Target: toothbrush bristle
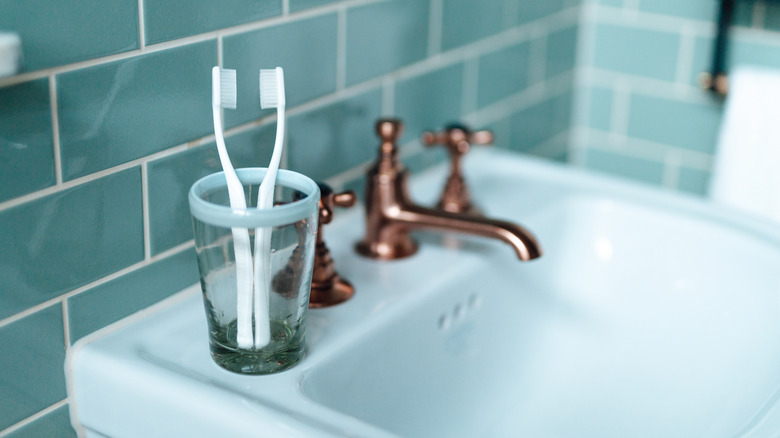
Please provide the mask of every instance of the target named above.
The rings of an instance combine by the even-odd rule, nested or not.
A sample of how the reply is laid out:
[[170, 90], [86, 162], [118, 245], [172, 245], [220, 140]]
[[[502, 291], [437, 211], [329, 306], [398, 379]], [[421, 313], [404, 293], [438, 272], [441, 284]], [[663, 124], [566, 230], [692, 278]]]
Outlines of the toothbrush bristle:
[[261, 107], [262, 109], [279, 107], [284, 105], [284, 86], [282, 68], [277, 68], [275, 69], [261, 69], [259, 78], [260, 86], [260, 95]]
[[223, 108], [235, 109], [237, 102], [236, 70], [232, 69], [222, 69], [220, 73], [220, 95], [221, 97], [220, 101]]

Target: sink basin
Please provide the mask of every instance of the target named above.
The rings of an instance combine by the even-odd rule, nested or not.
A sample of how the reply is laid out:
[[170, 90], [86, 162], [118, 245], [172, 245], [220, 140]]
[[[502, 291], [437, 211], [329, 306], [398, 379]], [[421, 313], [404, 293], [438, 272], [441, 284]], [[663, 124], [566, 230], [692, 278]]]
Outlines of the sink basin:
[[[267, 431], [268, 436], [451, 437], [538, 437], [561, 436], [639, 437], [775, 437], [780, 426], [780, 269], [780, 229], [772, 224], [717, 207], [696, 198], [664, 192], [494, 150], [474, 151], [464, 164], [472, 192], [487, 216], [517, 221], [534, 232], [546, 253], [541, 259], [520, 264], [510, 248], [499, 242], [454, 235], [418, 234], [421, 251], [411, 258], [388, 263], [355, 256], [351, 246], [361, 237], [362, 211], [341, 212], [325, 232], [340, 273], [357, 287], [355, 298], [337, 307], [309, 312], [307, 357], [292, 370], [271, 376], [244, 377], [219, 369], [209, 358], [205, 322], [198, 286], [192, 286], [156, 309], [120, 322], [119, 326], [78, 342], [69, 352], [67, 365], [73, 420], [88, 436], [245, 436]], [[442, 166], [413, 178], [411, 192], [419, 201], [433, 204], [447, 169]]]

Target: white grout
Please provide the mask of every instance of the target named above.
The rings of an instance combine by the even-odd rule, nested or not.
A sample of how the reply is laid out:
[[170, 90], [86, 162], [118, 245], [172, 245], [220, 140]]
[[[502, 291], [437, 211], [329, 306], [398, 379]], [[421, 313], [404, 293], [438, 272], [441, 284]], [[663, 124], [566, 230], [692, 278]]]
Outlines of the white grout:
[[67, 403], [67, 399], [58, 402], [46, 408], [3, 430], [0, 430], [0, 438], [9, 436], [35, 421], [66, 405]]
[[149, 199], [148, 176], [148, 166], [146, 162], [140, 164], [141, 170], [141, 179], [142, 201], [142, 212], [143, 234], [144, 259], [148, 261], [151, 257], [151, 231], [150, 222]]
[[61, 185], [63, 181], [61, 155], [61, 146], [59, 128], [58, 106], [57, 93], [56, 76], [52, 74], [49, 78], [49, 94], [51, 111], [53, 151], [55, 174], [55, 179], [56, 185]]
[[145, 35], [144, 4], [144, 0], [138, 0], [138, 34], [139, 46], [142, 50], [146, 45]]

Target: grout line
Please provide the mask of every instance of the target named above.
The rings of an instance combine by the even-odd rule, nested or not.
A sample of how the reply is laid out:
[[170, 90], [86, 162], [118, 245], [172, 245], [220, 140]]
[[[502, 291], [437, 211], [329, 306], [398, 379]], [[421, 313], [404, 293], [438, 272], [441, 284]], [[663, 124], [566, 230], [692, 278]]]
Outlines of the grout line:
[[62, 185], [63, 181], [62, 170], [61, 145], [59, 127], [58, 105], [56, 75], [52, 74], [49, 77], [49, 92], [51, 111], [53, 151], [55, 178], [55, 182], [57, 186]]
[[[484, 53], [500, 50], [537, 37], [541, 29], [545, 27], [565, 26], [573, 8], [508, 30], [476, 42], [435, 56], [401, 68], [382, 76], [339, 90], [332, 94], [315, 99], [288, 110], [289, 116], [322, 107], [333, 102], [359, 94], [375, 88], [385, 87], [389, 80], [395, 81], [427, 73], [431, 71], [461, 62]], [[47, 188], [0, 203], [0, 212], [20, 205], [100, 178], [151, 161], [164, 157], [213, 141], [213, 134], [198, 139], [87, 175]], [[232, 135], [275, 120], [275, 116], [268, 116], [228, 130], [225, 135]], [[221, 38], [217, 33], [213, 32], [194, 37], [189, 37], [175, 42]], [[161, 43], [150, 48], [146, 47], [146, 52], [157, 51], [167, 43]], [[379, 0], [356, 0], [349, 5], [375, 2]], [[98, 64], [98, 62], [85, 62], [66, 66], [71, 68], [76, 65]], [[50, 72], [67, 71], [63, 68], [53, 68]], [[317, 10], [334, 11], [334, 8], [323, 7]], [[130, 57], [123, 53], [118, 59]], [[293, 14], [297, 17], [304, 14]], [[104, 60], [112, 57], [100, 58]], [[393, 107], [386, 102], [387, 106]]]
[[336, 62], [336, 90], [341, 90], [346, 88], [347, 53], [347, 19], [346, 8], [342, 8], [338, 10], [337, 21], [337, 39]]
[[282, 0], [282, 15], [284, 16], [288, 16], [290, 13], [290, 6], [289, 1], [291, 0]]
[[216, 38], [217, 50], [217, 64], [221, 69], [224, 68], [223, 53], [224, 44], [223, 42], [223, 38], [224, 37], [220, 36]]
[[461, 107], [461, 114], [467, 114], [476, 111], [478, 107], [479, 79], [479, 58], [476, 57], [464, 62]]
[[3, 430], [0, 430], [0, 437], [4, 437], [8, 436], [39, 419], [66, 405], [67, 405], [67, 399], [64, 399], [24, 419], [14, 424]]
[[629, 122], [628, 116], [630, 109], [630, 100], [632, 92], [631, 85], [625, 80], [619, 80], [614, 85], [613, 92], [612, 111], [610, 123], [611, 132], [616, 136], [622, 137], [627, 135]]
[[[25, 73], [18, 75], [0, 79], [0, 88], [46, 77], [51, 74], [60, 74], [121, 60], [132, 58], [137, 56], [185, 46], [192, 44], [213, 40], [220, 36], [229, 36], [295, 22], [336, 12], [345, 6], [338, 2], [317, 8], [313, 8], [285, 16], [279, 16], [185, 37], [169, 41], [147, 45], [142, 48], [92, 59]], [[348, 7], [381, 2], [387, 0], [354, 0], [348, 3]]]
[[429, 10], [429, 19], [428, 28], [429, 26], [427, 53], [429, 57], [433, 56], [441, 52], [443, 34], [443, 0], [431, 0]]
[[689, 150], [665, 144], [628, 136], [622, 138], [621, 144], [617, 145], [609, 143], [613, 139], [614, 133], [584, 127], [579, 129], [587, 130], [589, 137], [593, 140], [589, 144], [589, 149], [611, 152], [642, 159], [663, 163], [669, 153], [674, 153], [678, 155], [680, 165], [691, 169], [709, 171], [712, 165], [713, 158], [711, 154]]
[[144, 250], [144, 259], [148, 261], [151, 257], [151, 236], [150, 219], [149, 198], [148, 175], [148, 170], [147, 163], [141, 163], [141, 179], [142, 201], [143, 240]]
[[144, 7], [144, 0], [138, 0], [138, 28], [139, 48], [143, 50], [146, 46], [145, 35], [145, 23], [144, 18], [145, 14]]
[[64, 293], [56, 297], [0, 320], [0, 328], [18, 321], [39, 311], [57, 304], [83, 292], [99, 286], [148, 266], [153, 263], [177, 254], [181, 252], [194, 247], [194, 239], [193, 239], [155, 255], [150, 258], [141, 261], [86, 284]]
[[692, 77], [696, 41], [695, 34], [691, 26], [688, 24], [681, 26], [680, 33], [680, 42], [678, 48], [678, 55], [676, 64], [675, 81], [683, 88], [689, 86], [691, 75]]
[[669, 151], [663, 161], [664, 167], [662, 178], [662, 186], [669, 188], [676, 189], [678, 188], [679, 182], [681, 164], [680, 155], [673, 151]]
[[64, 340], [66, 349], [71, 345], [70, 340], [70, 335], [69, 331], [70, 323], [69, 319], [68, 300], [63, 298], [62, 303], [62, 314], [63, 320]]

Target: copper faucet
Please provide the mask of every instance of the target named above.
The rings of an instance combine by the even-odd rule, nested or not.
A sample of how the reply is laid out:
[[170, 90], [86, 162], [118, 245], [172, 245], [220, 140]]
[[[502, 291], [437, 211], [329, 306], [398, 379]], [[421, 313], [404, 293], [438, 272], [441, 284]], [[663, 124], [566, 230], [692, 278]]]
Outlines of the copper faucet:
[[407, 181], [408, 173], [398, 160], [396, 142], [403, 130], [402, 121], [395, 119], [380, 119], [376, 125], [376, 131], [381, 140], [378, 162], [368, 171], [365, 195], [366, 221], [366, 232], [364, 240], [357, 244], [357, 251], [362, 255], [373, 258], [390, 260], [410, 256], [416, 252], [417, 244], [410, 236], [410, 230], [423, 229], [459, 232], [502, 240], [512, 246], [520, 260], [527, 261], [541, 256], [541, 249], [532, 234], [521, 226], [508, 222], [420, 207], [411, 202], [407, 192]]
[[422, 141], [426, 146], [443, 145], [449, 151], [451, 166], [450, 174], [440, 198], [437, 208], [454, 213], [480, 214], [479, 209], [472, 204], [469, 192], [461, 170], [461, 162], [463, 157], [470, 149], [472, 145], [485, 145], [493, 143], [493, 136], [492, 132], [485, 130], [475, 132], [461, 124], [451, 124], [440, 132], [425, 132], [422, 136]]
[[310, 293], [309, 308], [329, 307], [343, 302], [351, 298], [354, 294], [354, 287], [346, 280], [342, 278], [334, 268], [334, 262], [329, 250], [323, 239], [323, 225], [332, 222], [334, 207], [353, 207], [357, 201], [357, 194], [353, 191], [347, 191], [335, 194], [327, 184], [319, 183], [321, 195], [320, 201], [319, 220], [320, 225], [317, 230], [315, 256]]

